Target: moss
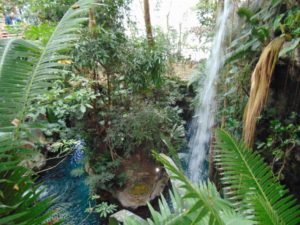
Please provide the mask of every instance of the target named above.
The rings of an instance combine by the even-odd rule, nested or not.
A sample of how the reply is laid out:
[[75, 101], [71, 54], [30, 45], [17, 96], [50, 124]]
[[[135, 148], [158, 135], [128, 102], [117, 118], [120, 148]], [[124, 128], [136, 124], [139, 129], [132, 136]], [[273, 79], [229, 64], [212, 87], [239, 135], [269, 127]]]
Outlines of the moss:
[[137, 184], [133, 184], [129, 191], [130, 194], [135, 195], [144, 195], [148, 193], [149, 193], [150, 190], [149, 189], [148, 185], [145, 183], [135, 183]]

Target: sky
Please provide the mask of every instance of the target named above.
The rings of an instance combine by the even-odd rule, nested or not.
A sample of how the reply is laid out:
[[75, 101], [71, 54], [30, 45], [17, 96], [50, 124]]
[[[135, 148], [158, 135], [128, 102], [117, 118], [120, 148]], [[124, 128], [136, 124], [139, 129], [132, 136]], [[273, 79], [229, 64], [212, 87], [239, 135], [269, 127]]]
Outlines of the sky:
[[[167, 32], [167, 16], [169, 13], [169, 26], [175, 29], [179, 32], [179, 27], [181, 23], [182, 33], [191, 29], [192, 27], [199, 26], [199, 23], [197, 19], [196, 13], [193, 9], [200, 0], [149, 0], [150, 8], [151, 21], [153, 27], [160, 27], [163, 31]], [[144, 18], [143, 13], [143, 0], [133, 0], [131, 6], [131, 17], [137, 24], [138, 29], [145, 32]], [[183, 53], [185, 57], [190, 57], [195, 60], [206, 57], [201, 53], [196, 50], [192, 50], [188, 48], [183, 49]], [[201, 44], [194, 35], [189, 35], [187, 42], [193, 45]]]
[[[153, 26], [161, 26], [166, 32], [167, 24], [167, 15], [169, 14], [169, 25], [175, 28], [179, 27], [180, 22], [184, 28], [188, 28], [199, 25], [196, 17], [196, 13], [191, 9], [196, 5], [199, 0], [149, 0], [150, 8], [151, 20]], [[133, 0], [132, 6], [131, 8], [133, 13], [132, 16], [136, 17], [136, 21], [143, 25], [144, 25], [143, 16], [143, 0]]]

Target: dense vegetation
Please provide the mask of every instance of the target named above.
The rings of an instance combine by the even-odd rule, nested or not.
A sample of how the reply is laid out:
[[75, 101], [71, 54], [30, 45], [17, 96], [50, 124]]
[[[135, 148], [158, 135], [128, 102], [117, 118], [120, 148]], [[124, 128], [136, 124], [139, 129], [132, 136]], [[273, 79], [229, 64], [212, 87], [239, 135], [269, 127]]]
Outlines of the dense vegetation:
[[173, 187], [169, 192], [168, 202], [162, 194], [158, 204], [149, 201], [146, 216], [138, 210], [134, 211], [145, 218], [127, 215], [124, 224], [296, 224], [300, 224], [299, 193], [300, 181], [297, 173], [300, 167], [300, 114], [299, 69], [300, 17], [299, 2], [291, 0], [278, 0], [253, 2], [235, 1], [232, 5], [232, 13], [223, 45], [226, 53], [224, 65], [221, 69], [216, 101], [218, 106], [209, 157], [208, 155], [210, 180], [193, 183], [186, 177], [184, 169], [185, 162], [177, 153], [186, 151], [189, 136], [188, 125], [191, 121], [193, 108], [198, 106], [191, 100], [191, 96], [197, 98], [204, 84], [206, 58], [200, 61], [189, 83], [174, 74], [176, 65], [190, 60], [181, 50], [192, 45], [186, 37], [190, 34], [195, 35], [201, 44], [194, 49], [207, 53], [216, 30], [216, 18], [225, 6], [223, 1], [200, 1], [194, 8], [199, 24], [183, 34], [168, 26], [166, 32], [150, 24], [149, 1], [145, 0], [145, 34], [139, 34], [137, 25], [130, 18], [130, 0], [83, 0], [35, 1], [12, 0], [5, 3], [1, 1], [0, 11], [6, 15], [11, 11], [19, 10], [24, 21], [4, 29], [12, 35], [21, 34], [22, 38], [0, 39], [0, 224], [59, 224], [61, 218], [56, 216], [57, 212], [49, 209], [56, 200], [50, 197], [42, 198], [43, 188], [37, 180], [47, 171], [53, 169], [73, 153], [75, 144], [82, 139], [84, 143], [84, 168], [72, 170], [72, 176], [78, 177], [87, 172], [86, 183], [91, 191], [91, 197], [96, 203], [87, 209], [87, 213], [96, 213], [105, 218], [125, 206], [118, 196], [125, 192], [130, 196], [149, 196], [147, 200], [155, 200], [151, 187], [153, 181], [155, 186], [169, 174]]

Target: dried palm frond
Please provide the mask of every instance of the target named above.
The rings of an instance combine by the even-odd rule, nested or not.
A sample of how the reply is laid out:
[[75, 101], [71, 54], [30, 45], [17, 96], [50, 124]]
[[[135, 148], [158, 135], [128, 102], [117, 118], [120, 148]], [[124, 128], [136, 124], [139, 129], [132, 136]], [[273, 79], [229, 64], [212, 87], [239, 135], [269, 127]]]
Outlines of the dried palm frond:
[[251, 147], [253, 143], [256, 126], [257, 119], [266, 103], [268, 96], [271, 79], [278, 59], [279, 52], [283, 45], [285, 41], [285, 37], [283, 36], [277, 38], [270, 42], [268, 46], [264, 49], [256, 66], [251, 78], [251, 83], [250, 96], [246, 107], [244, 113], [244, 121], [243, 134], [244, 140], [247, 146]]

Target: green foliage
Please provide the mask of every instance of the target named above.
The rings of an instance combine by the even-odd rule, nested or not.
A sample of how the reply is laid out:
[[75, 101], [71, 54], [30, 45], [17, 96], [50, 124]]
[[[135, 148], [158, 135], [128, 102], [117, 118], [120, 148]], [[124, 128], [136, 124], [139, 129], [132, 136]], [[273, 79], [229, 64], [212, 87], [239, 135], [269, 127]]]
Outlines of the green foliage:
[[50, 152], [53, 152], [58, 154], [58, 156], [63, 155], [66, 153], [68, 153], [72, 150], [74, 145], [78, 144], [78, 141], [73, 139], [63, 140], [64, 139], [57, 141], [51, 144], [50, 148], [49, 149]]
[[299, 46], [299, 37], [293, 34], [296, 28], [297, 20], [297, 9], [294, 7], [287, 7], [284, 2], [278, 0], [274, 1], [268, 1], [262, 2], [258, 8], [253, 7], [251, 8], [243, 7], [239, 8], [237, 12], [240, 17], [246, 19], [243, 23], [240, 19], [238, 26], [231, 34], [232, 42], [227, 50], [226, 61], [227, 65], [222, 72], [221, 80], [219, 83], [219, 94], [218, 98], [221, 106], [218, 115], [218, 119], [222, 124], [227, 129], [236, 136], [240, 137], [242, 129], [243, 113], [249, 94], [250, 84], [249, 80], [263, 48], [274, 36], [278, 36], [283, 33], [287, 36], [291, 35], [291, 40], [284, 45], [280, 52], [280, 57], [285, 57], [295, 53], [295, 49]]
[[77, 38], [76, 30], [81, 22], [87, 20], [83, 16], [94, 1], [78, 1], [79, 9], [70, 8], [56, 28], [45, 48], [42, 48], [29, 41], [17, 39], [12, 39], [0, 40], [0, 127], [0, 168], [1, 178], [0, 185], [1, 189], [0, 196], [1, 208], [0, 213], [1, 215], [0, 224], [10, 225], [17, 224], [43, 224], [49, 215], [44, 213], [48, 207], [50, 202], [49, 200], [41, 201], [38, 198], [40, 191], [37, 191], [31, 179], [32, 171], [18, 166], [21, 160], [25, 159], [30, 150], [22, 148], [27, 132], [34, 126], [26, 122], [28, 110], [34, 99], [50, 87], [52, 81], [58, 77], [62, 72], [61, 64], [57, 63], [58, 60], [66, 59], [67, 50], [72, 47]]
[[[170, 195], [172, 204], [172, 208], [168, 205], [163, 197], [159, 202], [160, 212], [155, 211], [151, 205], [148, 206], [151, 213], [151, 219], [148, 219], [146, 224], [156, 225], [177, 224], [273, 224], [298, 224], [300, 220], [300, 211], [295, 199], [287, 194], [287, 190], [283, 187], [273, 175], [271, 170], [263, 161], [261, 156], [251, 150], [246, 148], [242, 142], [237, 142], [226, 132], [219, 130], [217, 133], [217, 142], [215, 152], [215, 161], [222, 174], [222, 181], [225, 186], [225, 199], [222, 199], [213, 184], [209, 182], [198, 185], [190, 182], [178, 168], [165, 156], [155, 153], [155, 157], [164, 165], [171, 175], [171, 179], [176, 180], [179, 186], [180, 196], [175, 190]], [[133, 218], [129, 217], [124, 224], [130, 225], [141, 224]]]
[[[74, 52], [74, 67], [79, 71], [88, 72], [90, 77], [101, 79], [110, 79], [110, 80], [116, 90], [120, 87], [120, 81], [124, 84], [126, 88], [130, 88], [134, 91], [138, 91], [146, 89], [154, 85], [155, 87], [162, 85], [163, 80], [162, 76], [166, 71], [166, 55], [163, 46], [157, 46], [153, 49], [149, 49], [146, 43], [146, 40], [127, 40], [122, 27], [108, 30], [101, 26], [97, 30], [98, 34], [97, 37], [90, 35], [83, 35], [81, 42], [77, 46]], [[97, 75], [97, 70], [104, 71]], [[105, 78], [105, 76], [109, 76], [109, 78]]]
[[20, 149], [22, 148], [15, 149], [15, 151], [23, 154], [21, 158], [15, 154], [11, 154], [9, 143], [11, 142], [10, 136], [6, 137], [4, 134], [0, 133], [0, 178], [1, 176], [0, 185], [0, 216], [1, 214], [0, 223], [2, 225], [12, 225], [16, 224], [33, 225], [45, 224], [46, 220], [52, 213], [43, 214], [49, 207], [51, 200], [47, 199], [40, 201], [39, 196], [42, 190], [38, 190], [38, 187], [36, 186], [31, 178], [32, 173], [29, 169], [19, 166], [20, 161], [24, 159], [24, 154], [28, 154], [28, 150]]
[[248, 8], [244, 7], [240, 7], [237, 12], [238, 16], [242, 18], [244, 17], [246, 20], [246, 21], [250, 23], [251, 22], [251, 18], [254, 16], [254, 12], [253, 12]]
[[[28, 41], [10, 39], [6, 40], [1, 40], [0, 47], [1, 55], [0, 72], [1, 98], [0, 109], [1, 115], [5, 114], [0, 120], [2, 126], [9, 126], [11, 121], [16, 118], [22, 122], [24, 121], [30, 104], [33, 99], [45, 90], [51, 85], [50, 81], [57, 79], [64, 70], [58, 61], [68, 58], [65, 54], [68, 49], [73, 46], [75, 41], [78, 37], [78, 34], [73, 29], [77, 29], [81, 22], [86, 20], [86, 18], [81, 16], [82, 13], [86, 12], [90, 5], [94, 1], [81, 1], [78, 3], [81, 7], [78, 9], [70, 9], [58, 25], [55, 31], [51, 37], [45, 48], [42, 49]], [[5, 75], [9, 73], [9, 77]], [[11, 90], [8, 94], [7, 90]], [[15, 66], [17, 62], [18, 66]]]
[[[265, 5], [256, 11], [255, 12], [248, 8], [244, 7], [239, 8], [238, 15], [246, 20], [246, 24], [242, 27], [241, 34], [232, 42], [230, 47], [230, 51], [227, 55], [227, 63], [230, 63], [239, 60], [243, 57], [251, 55], [260, 50], [270, 39], [272, 34], [279, 35], [277, 33], [288, 34], [295, 38], [299, 37], [300, 15], [300, 11], [297, 7], [293, 7], [286, 10], [282, 13], [278, 15], [278, 11], [279, 11], [282, 4], [282, 0], [277, 0], [275, 1], [270, 1]], [[291, 51], [295, 49], [299, 43], [297, 40], [297, 44], [293, 43], [292, 48], [287, 51]]]
[[[148, 219], [146, 224], [157, 225], [163, 225], [180, 224], [184, 225], [197, 224], [251, 224], [250, 221], [235, 213], [233, 208], [228, 201], [221, 198], [214, 185], [210, 182], [197, 184], [194, 184], [186, 178], [183, 172], [178, 169], [163, 155], [159, 155], [155, 154], [155, 157], [164, 164], [165, 168], [171, 172], [171, 179], [177, 180], [180, 184], [180, 196], [175, 188], [170, 194], [172, 205], [172, 209], [167, 203], [163, 196], [159, 202], [160, 212], [155, 211], [151, 205], [148, 205], [151, 215], [151, 219]], [[128, 218], [125, 224], [129, 225], [140, 224], [132, 218]]]
[[294, 38], [296, 39], [292, 39], [292, 40], [287, 47], [283, 47], [279, 53], [279, 57], [283, 57], [287, 55], [289, 53], [294, 52], [294, 50], [298, 47], [300, 42], [300, 38]]
[[78, 1], [75, 0], [31, 0], [27, 1], [27, 5], [28, 4], [30, 8], [30, 12], [34, 14], [37, 18], [38, 17], [41, 22], [48, 22], [46, 21], [55, 22], [59, 22], [70, 7], [72, 5]]
[[199, 23], [200, 23], [201, 35], [200, 37], [204, 37], [206, 40], [207, 41], [211, 41], [211, 39], [213, 36], [216, 23], [215, 17], [216, 17], [217, 12], [217, 8], [218, 6], [216, 2], [212, 1], [199, 1], [195, 7], [196, 12]]
[[299, 206], [295, 204], [296, 200], [292, 196], [288, 195], [285, 187], [281, 185], [277, 179], [274, 176], [270, 167], [265, 163], [260, 155], [245, 147], [244, 143], [235, 141], [229, 134], [223, 131], [217, 131], [217, 143], [215, 151], [216, 154], [215, 159], [216, 165], [222, 169], [222, 181], [226, 188], [224, 190], [226, 195], [237, 207], [243, 214], [255, 220], [257, 224], [298, 224], [300, 221], [300, 215]]
[[278, 172], [279, 179], [282, 179], [283, 177], [282, 171], [284, 168], [285, 161], [290, 158], [291, 151], [300, 146], [300, 126], [298, 122], [300, 117], [293, 111], [285, 120], [272, 119], [272, 116], [265, 113], [264, 117], [260, 121], [260, 123], [268, 123], [264, 130], [264, 134], [263, 138], [259, 138], [256, 142], [256, 146], [257, 150], [262, 152], [266, 155], [271, 155], [270, 158], [273, 158], [272, 166], [275, 171], [274, 164], [281, 165], [281, 169]]
[[122, 172], [120, 172], [120, 160], [116, 159], [117, 160], [111, 160], [110, 156], [105, 154], [101, 155], [97, 159], [91, 160], [91, 168], [94, 174], [90, 174], [90, 176], [86, 179], [86, 183], [94, 190], [100, 189], [105, 190], [111, 190], [111, 188], [122, 187], [125, 183], [126, 178], [126, 174]]
[[184, 128], [181, 124], [181, 120], [179, 117], [177, 112], [171, 107], [159, 108], [151, 104], [135, 104], [131, 110], [114, 117], [107, 131], [106, 141], [115, 149], [121, 149], [125, 150], [125, 156], [137, 150], [142, 150], [149, 152], [153, 149], [157, 149], [161, 152], [164, 152], [165, 146], [161, 139], [161, 133], [171, 138], [172, 143], [177, 147], [174, 148], [179, 149], [184, 137]]
[[290, 34], [293, 36], [299, 37], [300, 33], [300, 11], [298, 7], [294, 7], [288, 10], [288, 11], [277, 16], [275, 22], [274, 20], [273, 26], [274, 30], [281, 29], [285, 32]]
[[[102, 202], [99, 204], [97, 204], [93, 207], [88, 208], [87, 207], [86, 212], [91, 213], [95, 213], [99, 214], [100, 218], [106, 218], [111, 214], [115, 212], [117, 210], [118, 206], [114, 204], [110, 204], [106, 202]], [[91, 199], [94, 200], [100, 199], [100, 196], [98, 195], [93, 195], [92, 194]]]
[[48, 23], [44, 23], [36, 26], [32, 25], [27, 26], [25, 31], [24, 34], [24, 38], [28, 40], [36, 40], [40, 41], [44, 47], [48, 42], [51, 36], [54, 31], [56, 24]]
[[108, 216], [109, 215], [113, 213], [117, 210], [117, 205], [113, 204], [108, 204], [107, 202], [103, 202], [99, 204], [97, 204], [94, 208], [94, 212], [99, 214], [101, 218], [107, 218]]
[[38, 118], [41, 115], [47, 116], [49, 122], [56, 122], [60, 120], [65, 121], [69, 118], [82, 119], [87, 110], [92, 108], [92, 102], [97, 96], [92, 88], [93, 82], [83, 77], [72, 74], [71, 76], [68, 76], [64, 79], [59, 79], [53, 82], [51, 89], [45, 93], [35, 98], [35, 104], [32, 108], [29, 116], [34, 119]]

